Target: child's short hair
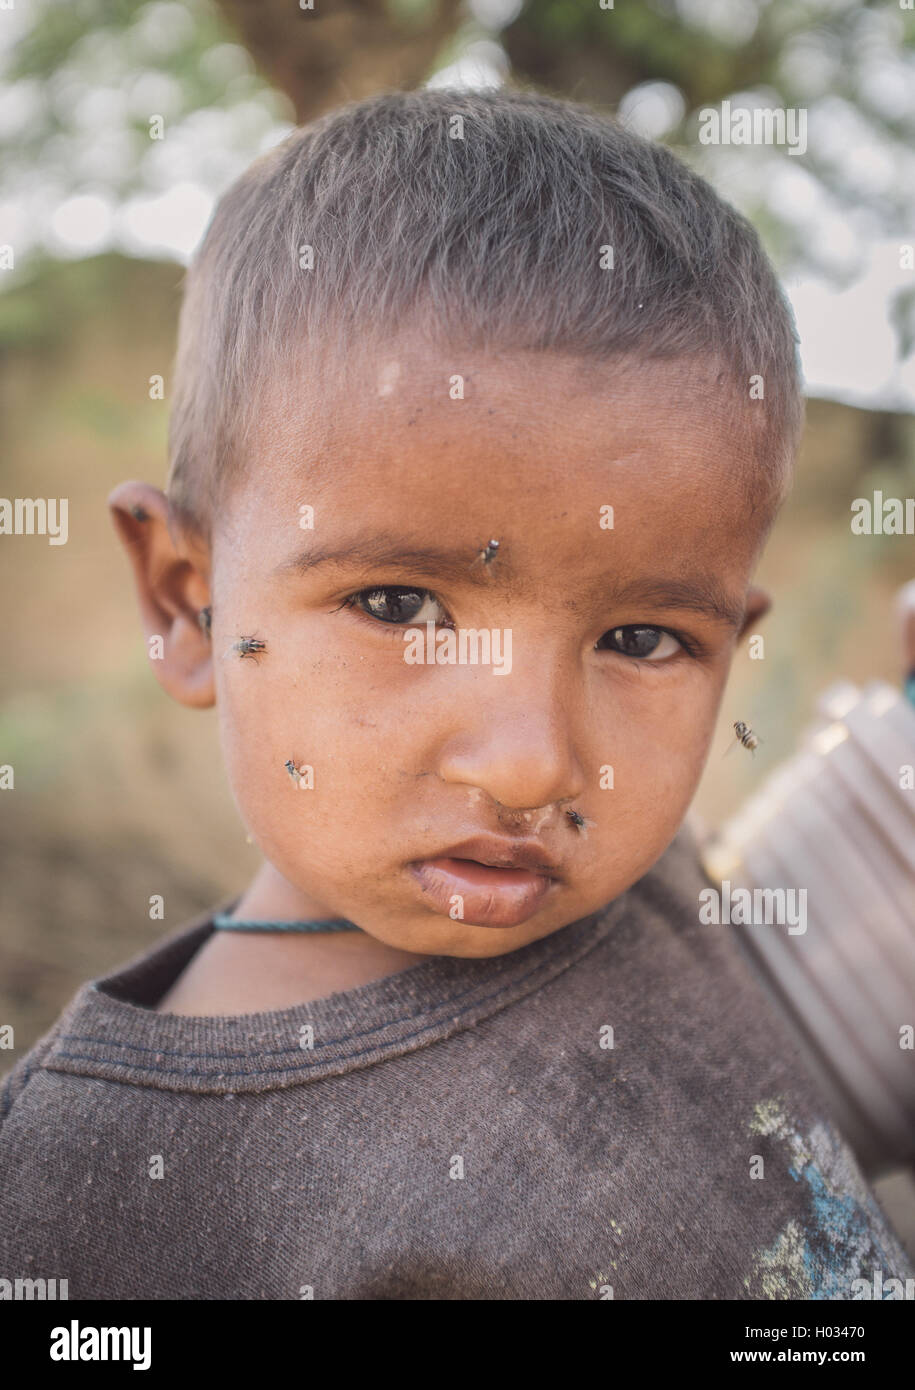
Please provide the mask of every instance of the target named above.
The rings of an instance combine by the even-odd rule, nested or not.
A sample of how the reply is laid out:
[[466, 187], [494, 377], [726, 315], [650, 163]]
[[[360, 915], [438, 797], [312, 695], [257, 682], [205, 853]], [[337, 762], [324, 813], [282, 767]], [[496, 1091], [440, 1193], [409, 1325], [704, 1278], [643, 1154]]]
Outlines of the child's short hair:
[[[557, 351], [599, 360], [626, 353], [651, 358], [699, 356], [722, 365], [718, 378], [764, 417], [757, 433], [761, 475], [750, 490], [780, 493], [791, 472], [803, 422], [803, 401], [793, 316], [752, 226], [666, 148], [627, 131], [617, 120], [579, 104], [517, 89], [471, 91], [427, 88], [353, 102], [298, 130], [251, 166], [223, 196], [189, 271], [179, 333], [170, 439], [169, 499], [181, 518], [207, 535], [225, 485], [239, 470], [265, 382], [297, 367], [302, 384], [351, 343], [384, 342], [408, 319], [454, 347]], [[750, 376], [762, 378], [764, 399], [750, 401]]]

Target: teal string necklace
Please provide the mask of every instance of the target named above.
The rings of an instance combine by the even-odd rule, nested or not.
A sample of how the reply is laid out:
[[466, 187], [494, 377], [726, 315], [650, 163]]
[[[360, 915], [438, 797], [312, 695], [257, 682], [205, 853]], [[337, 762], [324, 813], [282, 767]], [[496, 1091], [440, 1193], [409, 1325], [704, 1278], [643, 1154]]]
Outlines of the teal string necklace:
[[214, 927], [221, 930], [270, 932], [304, 932], [347, 931], [360, 930], [355, 924], [345, 919], [315, 919], [295, 921], [247, 920], [234, 918], [225, 914], [217, 914], [212, 920]]

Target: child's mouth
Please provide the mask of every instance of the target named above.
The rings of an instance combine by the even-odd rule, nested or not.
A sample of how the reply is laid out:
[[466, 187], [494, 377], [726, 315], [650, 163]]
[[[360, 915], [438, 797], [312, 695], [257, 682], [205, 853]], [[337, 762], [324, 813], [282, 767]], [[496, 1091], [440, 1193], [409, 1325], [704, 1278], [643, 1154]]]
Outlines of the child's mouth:
[[442, 856], [411, 863], [408, 867], [418, 883], [425, 898], [439, 911], [474, 925], [493, 927], [510, 927], [522, 923], [534, 914], [551, 888], [556, 886], [556, 880], [547, 874], [524, 868], [494, 867], [473, 859]]

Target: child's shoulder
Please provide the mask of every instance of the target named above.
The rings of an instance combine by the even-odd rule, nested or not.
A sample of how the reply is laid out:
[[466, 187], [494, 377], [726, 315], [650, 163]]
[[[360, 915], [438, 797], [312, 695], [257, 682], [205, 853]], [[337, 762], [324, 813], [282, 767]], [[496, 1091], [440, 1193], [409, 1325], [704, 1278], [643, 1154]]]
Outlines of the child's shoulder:
[[27, 1085], [31, 1076], [39, 1068], [56, 1041], [62, 1019], [62, 1015], [54, 1024], [34, 1045], [0, 1080], [0, 1128], [16, 1101]]
[[105, 974], [86, 981], [80, 986], [48, 1029], [0, 1078], [0, 1129], [33, 1080], [49, 1059], [59, 1052], [64, 1042], [79, 1042], [80, 1036], [69, 1031], [75, 1022], [82, 1019], [102, 990], [106, 997], [143, 1011], [156, 1002], [171, 979], [195, 952], [212, 929], [212, 918], [218, 912], [227, 910], [235, 903], [233, 898], [185, 922], [168, 935]]

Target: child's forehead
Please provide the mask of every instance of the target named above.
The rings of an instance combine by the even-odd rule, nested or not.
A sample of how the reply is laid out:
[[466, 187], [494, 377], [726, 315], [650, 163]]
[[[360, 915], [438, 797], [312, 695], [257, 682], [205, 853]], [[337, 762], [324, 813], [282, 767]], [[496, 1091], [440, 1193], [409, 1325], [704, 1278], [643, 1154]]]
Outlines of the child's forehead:
[[335, 353], [308, 369], [277, 374], [267, 382], [257, 414], [258, 455], [308, 467], [329, 484], [344, 478], [359, 463], [393, 451], [403, 458], [412, 439], [462, 437], [462, 446], [483, 452], [491, 445], [504, 448], [506, 439], [567, 441], [566, 460], [584, 451], [609, 459], [639, 449], [646, 453], [698, 433], [708, 453], [725, 448], [733, 459], [755, 453], [760, 418], [741, 408], [735, 388], [715, 361], [706, 358], [661, 360], [627, 355], [604, 360], [562, 353], [505, 348], [481, 350], [402, 336], [387, 344], [363, 345], [347, 355]]
[[760, 466], [751, 458], [752, 435], [741, 438], [732, 394], [725, 394], [709, 364], [581, 361], [562, 354], [483, 354], [444, 348], [436, 357], [392, 345], [360, 354], [302, 390], [287, 392], [274, 402], [276, 429], [266, 431], [239, 510], [270, 544], [286, 542], [288, 520], [309, 505], [315, 513], [298, 539], [317, 553], [328, 543], [344, 554], [366, 543], [366, 569], [381, 543], [391, 542], [385, 563], [453, 541], [458, 571], [491, 539], [500, 540], [499, 569], [504, 579], [537, 575], [551, 563], [590, 573], [610, 547], [633, 572], [655, 569], [660, 547], [673, 567], [727, 567], [721, 537], [742, 559], [754, 552], [765, 532], [765, 508], [753, 508], [743, 474]]
[[761, 480], [754, 418], [713, 362], [622, 358], [603, 362], [559, 353], [475, 350], [407, 341], [364, 347], [341, 360], [327, 359], [316, 372], [300, 370], [271, 378], [258, 408], [254, 440], [247, 451], [246, 504], [285, 506], [292, 493], [327, 506], [374, 511], [382, 525], [403, 510], [428, 527], [488, 498], [494, 510], [561, 510], [570, 524], [591, 525], [597, 500], [612, 505], [617, 492], [641, 496], [655, 509], [696, 507], [701, 493], [718, 493], [724, 510], [729, 490], [745, 501], [746, 521], [755, 531]]

